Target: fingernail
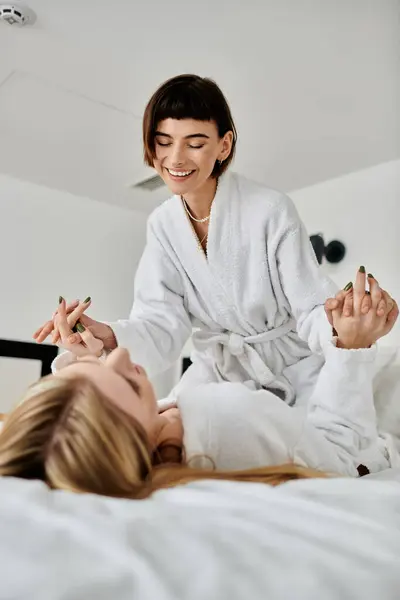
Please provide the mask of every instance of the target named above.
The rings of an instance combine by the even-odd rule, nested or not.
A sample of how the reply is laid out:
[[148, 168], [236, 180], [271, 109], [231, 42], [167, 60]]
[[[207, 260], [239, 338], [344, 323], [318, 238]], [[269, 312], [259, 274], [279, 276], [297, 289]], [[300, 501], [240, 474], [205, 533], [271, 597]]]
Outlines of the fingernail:
[[85, 331], [85, 328], [82, 323], [78, 322], [76, 325], [76, 328], [79, 333], [81, 333]]
[[344, 287], [344, 291], [347, 291], [351, 289], [353, 285], [352, 282], [350, 282]]
[[360, 266], [359, 268], [359, 272], [364, 274], [366, 271], [364, 266]]
[[374, 279], [374, 276], [370, 273], [368, 273], [368, 278]]
[[62, 296], [59, 296], [59, 304], [61, 304], [63, 300], [64, 300]]
[[88, 297], [84, 300], [84, 303], [87, 303], [91, 301], [91, 297], [90, 296]]

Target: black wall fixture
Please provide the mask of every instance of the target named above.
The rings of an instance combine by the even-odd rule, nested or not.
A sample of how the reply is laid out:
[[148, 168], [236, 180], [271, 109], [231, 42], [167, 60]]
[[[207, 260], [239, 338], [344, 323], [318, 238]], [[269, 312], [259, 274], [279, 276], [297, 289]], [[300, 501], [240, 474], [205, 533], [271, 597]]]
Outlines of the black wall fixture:
[[317, 258], [319, 264], [322, 264], [324, 256], [329, 263], [338, 263], [342, 261], [346, 253], [346, 248], [344, 244], [338, 240], [334, 240], [329, 243], [325, 247], [324, 237], [320, 234], [310, 235], [310, 240]]
[[41, 377], [51, 373], [51, 364], [58, 354], [58, 347], [51, 345], [17, 341], [0, 339], [0, 356], [4, 357], [36, 360], [41, 362]]

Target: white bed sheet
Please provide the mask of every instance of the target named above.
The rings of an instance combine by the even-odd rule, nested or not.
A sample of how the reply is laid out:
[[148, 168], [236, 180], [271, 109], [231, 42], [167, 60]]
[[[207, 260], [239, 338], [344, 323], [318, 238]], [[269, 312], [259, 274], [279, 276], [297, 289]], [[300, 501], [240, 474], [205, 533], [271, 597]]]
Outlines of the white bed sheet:
[[0, 480], [0, 600], [245, 600], [344, 600], [398, 600], [400, 587], [400, 483], [342, 479], [292, 482], [276, 488], [261, 485], [223, 482], [204, 482], [162, 492], [145, 501], [128, 501], [50, 491], [41, 483], [4, 478]]

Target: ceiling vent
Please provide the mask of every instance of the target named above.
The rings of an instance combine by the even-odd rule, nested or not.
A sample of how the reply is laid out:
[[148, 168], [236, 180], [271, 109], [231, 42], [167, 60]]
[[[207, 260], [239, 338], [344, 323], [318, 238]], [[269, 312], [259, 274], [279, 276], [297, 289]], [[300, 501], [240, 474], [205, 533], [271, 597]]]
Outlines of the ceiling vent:
[[144, 190], [150, 192], [154, 191], [161, 188], [165, 186], [163, 179], [158, 175], [148, 178], [143, 180], [138, 183], [133, 185], [131, 188]]

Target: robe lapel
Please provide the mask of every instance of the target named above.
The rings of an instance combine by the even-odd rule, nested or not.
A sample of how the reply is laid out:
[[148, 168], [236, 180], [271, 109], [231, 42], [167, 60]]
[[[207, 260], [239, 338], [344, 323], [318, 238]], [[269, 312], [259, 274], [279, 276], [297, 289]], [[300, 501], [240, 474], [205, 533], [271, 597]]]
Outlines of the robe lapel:
[[[171, 233], [171, 240], [179, 261], [201, 297], [207, 302], [212, 319], [229, 329], [231, 321], [232, 300], [227, 293], [222, 277], [221, 268], [222, 264], [220, 257], [221, 251], [225, 256], [229, 251], [229, 247], [223, 249], [224, 245], [230, 244], [228, 232], [229, 224], [225, 214], [229, 198], [229, 175], [225, 175], [219, 182], [216, 196], [212, 205], [209, 225], [207, 247], [207, 257], [199, 246], [198, 239], [191, 225], [181, 199], [176, 195], [171, 204], [171, 225], [173, 229]], [[229, 270], [225, 264], [225, 271]]]
[[219, 287], [223, 292], [225, 300], [225, 307], [224, 312], [229, 320], [229, 329], [243, 335], [254, 335], [258, 333], [254, 328], [244, 317], [241, 304], [244, 296], [243, 283], [243, 270], [246, 266], [246, 254], [248, 250], [248, 238], [251, 233], [246, 229], [248, 224], [245, 219], [244, 203], [247, 199], [241, 197], [241, 191], [238, 185], [238, 178], [233, 172], [223, 176], [218, 187], [218, 194], [214, 202], [212, 215], [211, 232], [208, 242], [209, 267], [212, 274]]

